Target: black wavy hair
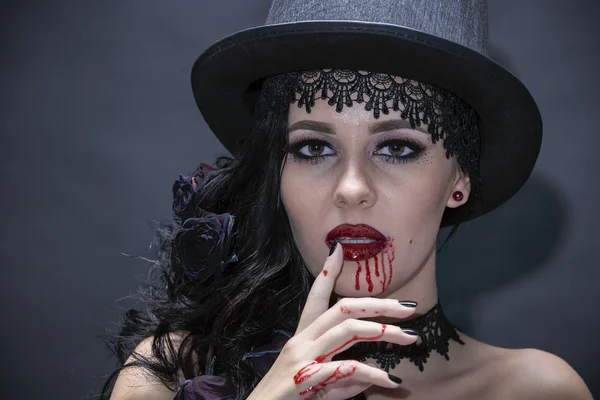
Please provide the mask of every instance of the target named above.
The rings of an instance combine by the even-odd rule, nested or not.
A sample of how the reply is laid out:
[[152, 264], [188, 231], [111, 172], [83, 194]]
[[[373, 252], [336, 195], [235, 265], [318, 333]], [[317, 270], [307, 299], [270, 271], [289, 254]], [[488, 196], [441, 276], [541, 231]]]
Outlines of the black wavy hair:
[[[307, 269], [294, 243], [285, 211], [279, 202], [280, 174], [286, 137], [288, 104], [281, 88], [287, 87], [284, 75], [266, 81], [257, 102], [254, 125], [234, 158], [224, 157], [217, 158], [215, 175], [191, 201], [198, 212], [207, 211], [217, 214], [230, 213], [236, 217], [236, 232], [235, 251], [240, 261], [233, 269], [224, 271], [224, 278], [218, 282], [211, 279], [203, 283], [189, 278], [185, 275], [172, 240], [182, 224], [175, 222], [161, 226], [154, 244], [157, 251], [158, 279], [141, 290], [141, 297], [148, 307], [144, 310], [128, 310], [123, 317], [121, 331], [115, 336], [104, 339], [118, 358], [120, 367], [109, 376], [102, 390], [101, 399], [109, 398], [119, 373], [126, 368], [141, 367], [149, 371], [166, 386], [174, 390], [180, 383], [179, 370], [186, 379], [205, 373], [213, 355], [216, 359], [215, 371], [224, 372], [237, 391], [237, 398], [246, 398], [260, 378], [248, 364], [239, 361], [254, 343], [267, 343], [274, 328], [294, 331], [314, 278]], [[152, 359], [131, 353], [142, 340], [153, 335]], [[185, 331], [185, 339], [176, 347], [171, 334]], [[124, 365], [131, 354], [135, 361]], [[267, 303], [263, 299], [277, 299]]]
[[[246, 399], [261, 378], [242, 357], [256, 344], [267, 343], [275, 328], [294, 332], [314, 278], [307, 269], [293, 239], [287, 216], [279, 199], [279, 195], [283, 150], [287, 142], [287, 118], [290, 94], [284, 89], [292, 86], [291, 76], [279, 75], [265, 81], [256, 103], [254, 124], [234, 157], [217, 158], [215, 176], [191, 200], [191, 207], [199, 213], [207, 211], [217, 214], [230, 213], [236, 217], [235, 251], [240, 261], [234, 268], [224, 270], [224, 280], [200, 282], [186, 276], [173, 239], [184, 221], [177, 220], [160, 226], [152, 247], [157, 251], [156, 274], [139, 293], [146, 308], [142, 310], [130, 309], [124, 314], [119, 334], [104, 338], [120, 365], [107, 379], [100, 394], [100, 399], [109, 400], [118, 374], [126, 368], [141, 367], [149, 372], [167, 387], [175, 391], [181, 383], [181, 372], [186, 380], [206, 373], [212, 358], [216, 357], [215, 374], [224, 373], [235, 388], [237, 399]], [[140, 341], [153, 336], [152, 357], [143, 357], [133, 351]], [[172, 333], [185, 333], [183, 340], [175, 344]], [[130, 355], [135, 361], [125, 364]], [[457, 230], [455, 226], [449, 236]]]

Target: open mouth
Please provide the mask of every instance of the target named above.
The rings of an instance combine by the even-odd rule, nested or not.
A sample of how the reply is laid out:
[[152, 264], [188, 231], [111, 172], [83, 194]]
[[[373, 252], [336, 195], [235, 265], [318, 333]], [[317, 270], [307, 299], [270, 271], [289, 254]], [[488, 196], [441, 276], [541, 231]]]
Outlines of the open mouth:
[[377, 241], [376, 239], [362, 238], [349, 238], [341, 237], [336, 239], [339, 243], [346, 244], [357, 244], [372, 243]]
[[388, 241], [386, 237], [374, 228], [365, 224], [352, 225], [348, 224], [342, 224], [331, 230], [327, 236], [325, 242], [329, 248], [332, 245], [334, 240], [336, 240], [343, 245], [344, 253], [344, 259], [347, 260], [359, 261], [368, 259], [373, 257], [380, 253], [386, 246]]

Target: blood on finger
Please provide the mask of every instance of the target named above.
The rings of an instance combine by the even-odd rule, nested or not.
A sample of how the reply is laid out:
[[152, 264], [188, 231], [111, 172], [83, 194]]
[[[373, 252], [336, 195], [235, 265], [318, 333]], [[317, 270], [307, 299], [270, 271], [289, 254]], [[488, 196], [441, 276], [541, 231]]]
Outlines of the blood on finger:
[[[326, 358], [342, 349], [350, 343], [359, 340], [378, 340], [382, 338], [388, 325], [382, 324], [382, 329], [381, 334], [373, 337], [367, 337], [353, 336], [350, 340], [346, 341], [343, 345], [328, 353], [317, 356], [315, 360], [306, 365], [299, 370], [294, 377], [295, 384], [298, 385], [302, 382], [320, 371], [322, 367], [313, 369], [318, 365], [323, 363]], [[316, 393], [319, 390], [326, 386], [334, 378], [334, 382], [352, 375], [355, 371], [357, 367], [354, 361], [352, 360], [351, 371], [344, 373], [341, 372], [341, 367], [347, 362], [342, 362], [330, 376], [316, 385], [310, 387], [306, 390], [299, 393], [302, 396], [310, 392]], [[344, 308], [349, 309], [345, 305], [340, 307]]]
[[[340, 306], [340, 311], [345, 314], [351, 314], [352, 310], [347, 306]], [[368, 310], [365, 309], [363, 308], [359, 310], [364, 313]], [[374, 311], [375, 314], [379, 314], [381, 312], [377, 311]]]
[[298, 393], [301, 396], [311, 392], [315, 393], [322, 389], [328, 384], [333, 383], [353, 375], [357, 368], [355, 362], [352, 362], [350, 366], [350, 370], [346, 372], [342, 372], [341, 370], [344, 365], [349, 362], [342, 362], [334, 371], [332, 374], [325, 379], [314, 386], [310, 386], [308, 389]]
[[383, 324], [382, 325], [382, 330], [381, 334], [378, 335], [373, 337], [360, 337], [355, 335], [349, 340], [345, 342], [345, 343], [334, 350], [324, 355], [320, 355], [314, 360], [319, 363], [323, 362], [327, 357], [338, 352], [340, 350], [346, 346], [350, 343], [354, 341], [361, 340], [377, 340], [382, 338], [384, 334], [387, 327], [387, 325]]
[[321, 364], [316, 361], [314, 361], [306, 365], [298, 371], [294, 377], [294, 380], [297, 386], [299, 384], [313, 375], [318, 372], [322, 368], [319, 368], [313, 371], [309, 374], [308, 371], [314, 365], [319, 364]]

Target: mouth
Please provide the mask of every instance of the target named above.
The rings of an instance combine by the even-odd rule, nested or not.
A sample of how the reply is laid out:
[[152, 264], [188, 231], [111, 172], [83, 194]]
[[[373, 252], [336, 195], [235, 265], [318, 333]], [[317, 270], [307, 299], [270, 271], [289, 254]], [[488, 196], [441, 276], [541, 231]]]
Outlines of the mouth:
[[364, 224], [353, 225], [347, 224], [342, 224], [330, 231], [327, 236], [325, 242], [329, 248], [332, 245], [334, 240], [336, 240], [343, 245], [344, 255], [344, 260], [360, 261], [368, 259], [373, 257], [380, 253], [386, 246], [388, 241], [384, 235], [371, 226]]

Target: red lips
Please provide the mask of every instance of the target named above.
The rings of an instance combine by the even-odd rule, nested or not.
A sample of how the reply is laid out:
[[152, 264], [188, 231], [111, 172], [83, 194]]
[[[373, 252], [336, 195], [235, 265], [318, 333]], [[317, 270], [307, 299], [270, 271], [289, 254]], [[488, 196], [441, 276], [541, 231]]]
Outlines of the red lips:
[[[342, 224], [330, 231], [326, 238], [325, 242], [329, 248], [336, 238], [344, 248], [344, 259], [347, 260], [359, 261], [368, 259], [373, 257], [379, 253], [385, 248], [387, 241], [385, 236], [371, 226], [364, 224], [353, 225], [347, 224]], [[349, 243], [343, 239], [365, 239], [370, 241], [366, 243]]]

